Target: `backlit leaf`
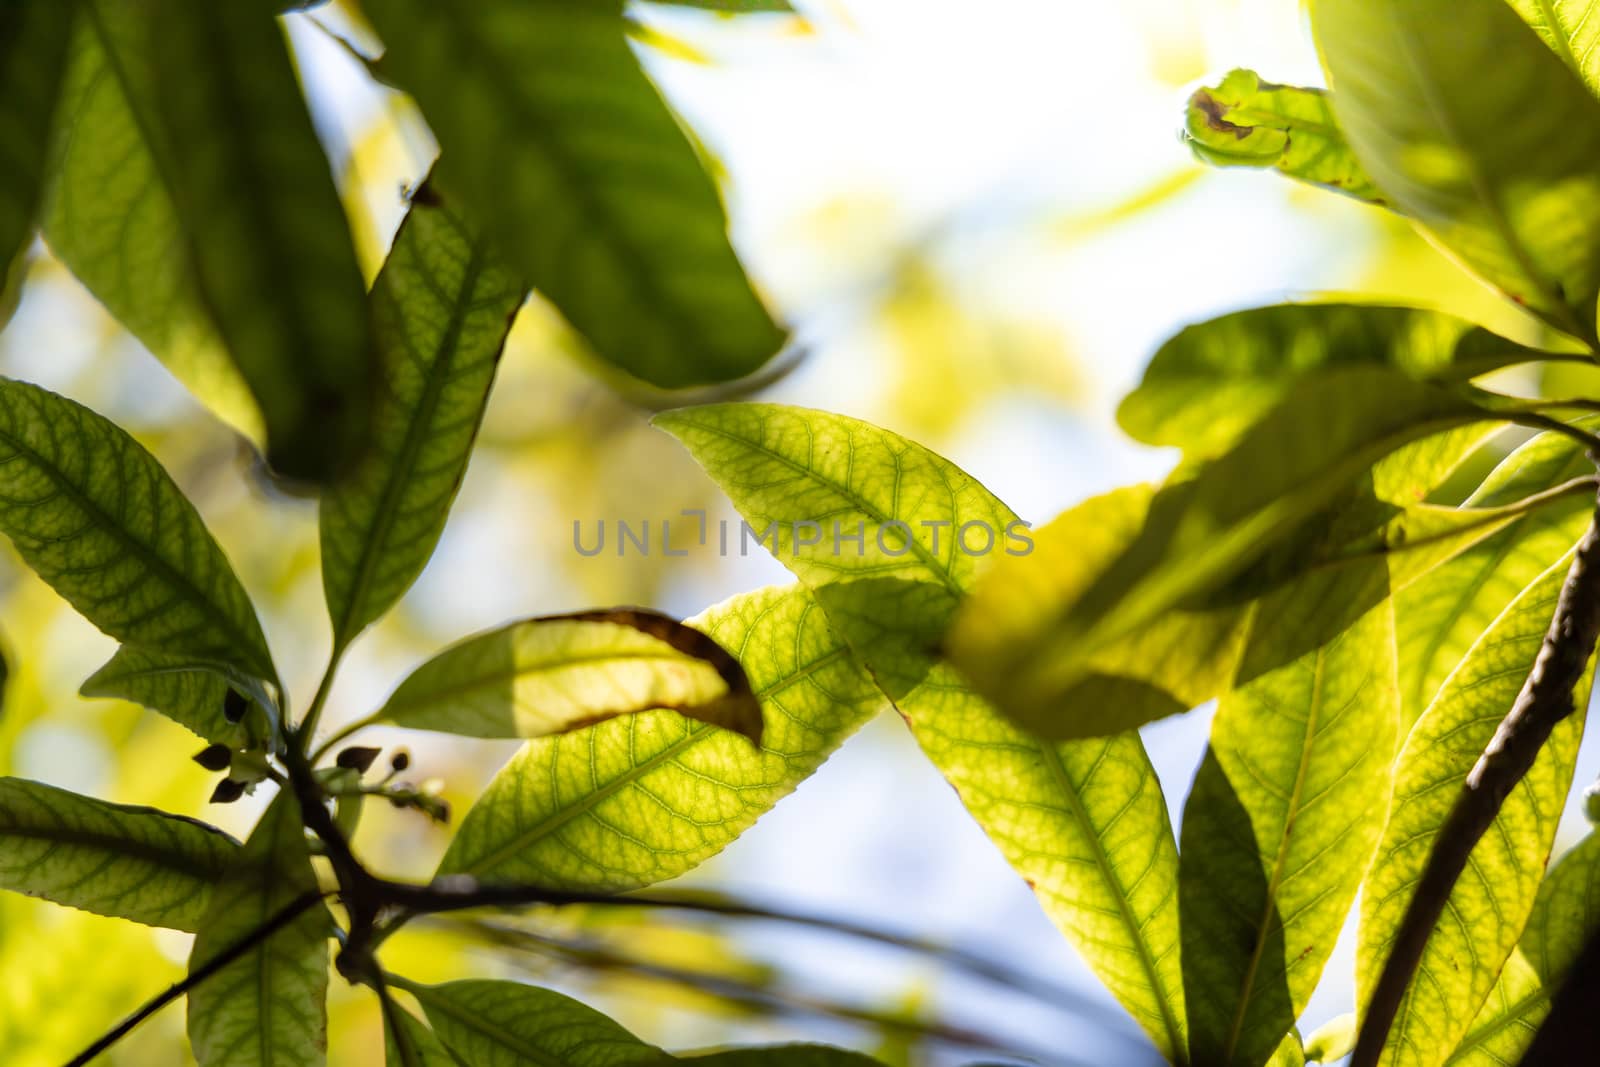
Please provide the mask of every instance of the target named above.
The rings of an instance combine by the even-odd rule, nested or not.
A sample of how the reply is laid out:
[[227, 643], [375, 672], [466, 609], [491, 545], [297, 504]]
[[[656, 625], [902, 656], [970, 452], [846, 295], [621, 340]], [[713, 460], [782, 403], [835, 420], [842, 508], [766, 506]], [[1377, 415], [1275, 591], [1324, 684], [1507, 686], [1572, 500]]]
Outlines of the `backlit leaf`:
[[1194, 155], [1203, 162], [1219, 167], [1240, 166], [1275, 169], [1291, 178], [1330, 189], [1376, 205], [1386, 204], [1383, 195], [1370, 180], [1338, 127], [1326, 90], [1279, 85], [1263, 81], [1253, 70], [1233, 70], [1214, 88], [1200, 88], [1189, 98], [1184, 133]]
[[[320, 903], [258, 943], [191, 990], [188, 995], [188, 1034], [199, 1067], [310, 1067], [325, 1062], [330, 916]], [[260, 820], [233, 865], [215, 889], [189, 956], [191, 972], [228, 950], [317, 886], [296, 801], [288, 793], [279, 793]]]
[[1600, 12], [1596, 0], [1508, 0], [1509, 4], [1524, 18], [1565, 63], [1579, 74], [1593, 92], [1600, 93]]
[[155, 78], [158, 59], [148, 33], [149, 21], [142, 9], [123, 0], [77, 0], [80, 11], [62, 95], [50, 184], [42, 220], [44, 236], [52, 251], [125, 328], [142, 343], [212, 411], [259, 444], [263, 433], [259, 408], [221, 342], [188, 267], [188, 255], [173, 199], [174, 164], [159, 141]]
[[198, 928], [218, 879], [239, 854], [238, 843], [219, 830], [200, 822], [148, 808], [114, 804], [23, 779], [0, 777], [0, 887], [99, 914], [191, 932]]
[[415, 996], [421, 1004], [438, 1038], [458, 1059], [475, 1067], [521, 1067], [528, 1064], [558, 1064], [562, 1067], [657, 1067], [668, 1059], [661, 1050], [644, 1043], [604, 1015], [572, 999], [552, 991], [510, 981], [466, 980], [431, 986], [395, 981]]
[[638, 888], [686, 872], [725, 847], [806, 777], [884, 704], [881, 696], [831, 631], [813, 599], [800, 588], [773, 588], [736, 597], [690, 622], [738, 656], [766, 715], [761, 747], [671, 711], [655, 711], [613, 719], [580, 731], [532, 741], [498, 774], [463, 821], [441, 865], [441, 873], [469, 873], [489, 881], [532, 881], [569, 888], [619, 890]]
[[862, 1054], [825, 1046], [794, 1044], [757, 1048], [731, 1049], [704, 1055], [680, 1057], [686, 1062], [714, 1067], [883, 1067], [878, 1061]]
[[382, 385], [374, 408], [372, 445], [349, 476], [321, 500], [320, 514], [323, 579], [337, 646], [341, 649], [396, 602], [422, 570], [433, 551], [464, 473], [512, 318], [526, 293], [432, 183], [417, 190], [372, 292], [373, 329], [382, 366]]
[[[980, 565], [977, 533], [993, 533], [993, 551], [1022, 546], [1017, 517], [968, 475], [919, 445], [857, 420], [798, 408], [749, 403], [684, 409], [657, 416], [656, 424], [679, 437], [730, 497], [748, 525], [771, 533], [772, 554], [816, 590], [830, 617], [906, 718], [925, 754], [951, 782], [972, 815], [1039, 897], [1046, 913], [1169, 1058], [1186, 1048], [1182, 985], [1178, 967], [1177, 854], [1161, 789], [1137, 733], [1063, 744], [1042, 743], [1004, 720], [933, 652], [959, 598], [967, 593]], [[815, 537], [806, 523], [825, 523], [833, 537]], [[838, 535], [864, 533], [860, 549]]]
[[749, 285], [728, 241], [722, 203], [690, 140], [643, 73], [627, 42], [621, 0], [487, 0], [469, 5], [441, 5], [419, 0], [371, 0], [364, 8], [385, 40], [384, 69], [416, 97], [480, 220], [491, 220], [508, 256], [528, 281], [555, 304], [602, 358], [658, 386], [676, 387], [741, 378], [768, 361], [784, 338]]
[[[1382, 1062], [1397, 1067], [1435, 1067], [1446, 1059], [1478, 1013], [1517, 941], [1531, 908], [1571, 781], [1592, 675], [1586, 675], [1576, 695], [1577, 713], [1557, 726], [1527, 777], [1510, 794], [1492, 828], [1478, 844], [1429, 943], [1401, 1007]], [[1569, 561], [1561, 559], [1514, 600], [1476, 642], [1411, 731], [1396, 766], [1392, 814], [1363, 893], [1358, 951], [1358, 1003], [1369, 997], [1395, 932], [1436, 838], [1466, 778], [1517, 695], [1536, 659], [1552, 616]]]
[[78, 404], [29, 384], [0, 379], [0, 526], [29, 566], [97, 627], [120, 640], [157, 652], [211, 661], [272, 682], [277, 678], [254, 609], [224, 556], [193, 507], [154, 458], [120, 428]]
[[1579, 79], [1502, 0], [1316, 0], [1311, 14], [1341, 127], [1374, 182], [1396, 206], [1478, 274], [1556, 327], [1592, 342], [1600, 283], [1600, 104]]
[[177, 211], [200, 286], [227, 347], [265, 416], [270, 463], [287, 476], [325, 484], [347, 469], [367, 443], [375, 366], [364, 287], [343, 209], [300, 90], [282, 32], [270, 6], [256, 3], [215, 4], [207, 0], [157, 0], [149, 30], [159, 45], [155, 93], [168, 150]]
[[408, 1011], [389, 1002], [384, 1008], [386, 1067], [460, 1067], [460, 1062], [452, 1056], [428, 1027]]
[[[1332, 641], [1221, 696], [1210, 743], [1185, 809], [1181, 844], [1180, 892], [1186, 1002], [1189, 1007], [1191, 1060], [1199, 1064], [1263, 1065], [1304, 1009], [1331, 953], [1384, 825], [1399, 721], [1392, 602], [1386, 599]], [[1292, 641], [1285, 634], [1353, 584], [1349, 575], [1339, 574], [1297, 582], [1261, 603], [1244, 657], [1280, 659], [1262, 646]]]
[[229, 679], [222, 673], [187, 659], [123, 645], [112, 658], [80, 686], [80, 695], [91, 698], [125, 699], [170, 717], [204, 739], [237, 748], [263, 740], [254, 716], [231, 722], [225, 710], [230, 689]]
[[0, 6], [0, 99], [6, 102], [0, 110], [0, 290], [14, 261], [32, 241], [45, 175], [48, 151], [71, 30], [77, 7], [75, 0], [9, 0]]
[[379, 718], [397, 725], [481, 737], [542, 737], [566, 732], [620, 715], [663, 709], [744, 734], [754, 743], [760, 740], [763, 719], [749, 680], [737, 660], [706, 635], [666, 616], [636, 608], [530, 619], [467, 639], [438, 655], [406, 678], [379, 712]]

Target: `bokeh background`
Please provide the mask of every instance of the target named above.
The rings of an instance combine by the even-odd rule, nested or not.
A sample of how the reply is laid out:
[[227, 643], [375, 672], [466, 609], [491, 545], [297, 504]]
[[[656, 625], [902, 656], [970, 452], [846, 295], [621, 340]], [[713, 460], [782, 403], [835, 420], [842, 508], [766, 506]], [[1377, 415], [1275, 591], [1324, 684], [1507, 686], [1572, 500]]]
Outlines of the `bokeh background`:
[[[1388, 214], [1262, 173], [1202, 171], [1177, 137], [1187, 92], [1240, 64], [1278, 81], [1319, 84], [1315, 52], [1296, 0], [984, 0], [794, 0], [800, 15], [733, 18], [638, 4], [638, 46], [656, 80], [721, 165], [737, 244], [761, 290], [797, 331], [794, 369], [761, 396], [874, 420], [948, 455], [1035, 523], [1103, 489], [1163, 475], [1174, 457], [1129, 443], [1115, 428], [1113, 408], [1161, 341], [1186, 323], [1255, 304], [1352, 291], [1451, 309], [1523, 338], [1535, 329]], [[1004, 1061], [998, 1053], [917, 1037], [919, 1027], [959, 1030], [1052, 1063], [1142, 1063], [1127, 1023], [891, 715], [867, 728], [750, 833], [683, 883], [848, 918], [1001, 957], [1070, 993], [1050, 1002], [951, 975], [924, 959], [770, 925], [714, 925], [611, 910], [529, 917], [540, 938], [507, 951], [451, 929], [419, 927], [391, 943], [390, 967], [426, 980], [478, 974], [530, 977], [581, 996], [649, 1039], [673, 1048], [808, 1038], [861, 1047], [896, 1065]], [[518, 318], [473, 465], [434, 561], [401, 608], [356, 644], [329, 705], [330, 726], [369, 712], [407, 670], [451, 640], [519, 616], [634, 602], [689, 616], [724, 597], [789, 577], [767, 557], [578, 555], [572, 527], [675, 518], [685, 508], [738, 520], [684, 453], [645, 420], [672, 400], [605, 375], [549, 312], [536, 304]], [[257, 600], [292, 691], [304, 698], [316, 681], [329, 642], [317, 563], [315, 504], [276, 492], [229, 429], [204, 410], [39, 247], [16, 315], [0, 337], [0, 372], [55, 388], [122, 422], [153, 449], [198, 504]], [[114, 647], [15, 563], [0, 565], [0, 621], [13, 674], [0, 723], [0, 772], [201, 816], [241, 833], [259, 812], [265, 792], [228, 808], [205, 804], [213, 779], [183, 757], [199, 743], [162, 717], [74, 694]], [[8, 895], [0, 898], [0, 1064], [52, 1067], [181, 973], [189, 940]], [[374, 272], [403, 210], [401, 188], [425, 173], [432, 143], [413, 110], [369, 81], [346, 47], [375, 47], [338, 3], [285, 20], [368, 267]], [[375, 731], [381, 742], [410, 746], [416, 780], [436, 779], [459, 812], [516, 746]], [[447, 839], [418, 815], [370, 805], [357, 846], [398, 874], [426, 875]], [[1176, 823], [1207, 736], [1204, 708], [1146, 730]], [[383, 1063], [375, 1002], [334, 981], [330, 1062], [355, 1067]], [[105, 1064], [185, 1064], [181, 1009], [169, 1010], [104, 1059]], [[1351, 1008], [1352, 946], [1347, 935], [1303, 1021], [1306, 1031]], [[754, 989], [790, 1008], [778, 1014], [714, 994], [725, 987]], [[671, 969], [706, 974], [700, 989], [660, 980]], [[1590, 743], [1578, 768], [1581, 786], [1600, 763]], [[833, 1003], [877, 1023], [814, 1014]], [[1557, 849], [1575, 840], [1582, 821], [1571, 812]], [[618, 965], [646, 961], [656, 978]]]

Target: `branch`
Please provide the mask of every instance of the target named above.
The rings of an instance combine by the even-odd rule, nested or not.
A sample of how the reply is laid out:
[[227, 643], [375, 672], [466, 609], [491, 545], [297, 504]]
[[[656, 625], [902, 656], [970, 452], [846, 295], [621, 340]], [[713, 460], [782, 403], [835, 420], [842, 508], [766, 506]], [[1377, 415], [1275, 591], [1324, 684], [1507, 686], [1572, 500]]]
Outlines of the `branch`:
[[183, 979], [149, 1001], [67, 1063], [64, 1067], [84, 1067], [147, 1019], [272, 936], [322, 899], [324, 894], [320, 892], [308, 892], [299, 896], [202, 966], [189, 972]]
[[1366, 1011], [1350, 1067], [1375, 1067], [1430, 937], [1473, 850], [1498, 815], [1509, 793], [1528, 773], [1555, 726], [1574, 712], [1574, 690], [1584, 674], [1600, 633], [1600, 505], [1595, 518], [1577, 546], [1553, 618], [1534, 665], [1518, 697], [1467, 778], [1440, 832], [1400, 925]]
[[1553, 995], [1550, 1011], [1520, 1061], [1521, 1067], [1538, 1067], [1551, 1064], [1576, 1064], [1590, 1061], [1595, 1053], [1596, 1019], [1600, 1017], [1600, 930], [1596, 930], [1588, 939], [1584, 948]]

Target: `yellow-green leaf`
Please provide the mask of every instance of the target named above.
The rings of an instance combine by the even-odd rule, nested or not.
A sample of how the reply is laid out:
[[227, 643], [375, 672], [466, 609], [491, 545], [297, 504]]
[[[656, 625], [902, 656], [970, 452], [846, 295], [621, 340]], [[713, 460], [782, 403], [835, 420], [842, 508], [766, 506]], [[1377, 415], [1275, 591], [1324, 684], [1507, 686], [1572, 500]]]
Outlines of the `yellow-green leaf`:
[[416, 97], [478, 218], [501, 238], [506, 255], [607, 361], [660, 387], [727, 381], [753, 372], [778, 351], [784, 338], [746, 279], [728, 240], [722, 202], [691, 141], [644, 74], [626, 39], [622, 0], [481, 0], [472, 4], [440, 4], [419, 0], [370, 0], [364, 7], [387, 44], [383, 69]]
[[1507, 0], [1568, 66], [1576, 71], [1593, 92], [1600, 93], [1600, 13], [1597, 0]]
[[1341, 127], [1373, 181], [1397, 207], [1481, 276], [1557, 328], [1593, 342], [1600, 283], [1600, 102], [1503, 0], [1315, 0], [1312, 19]]
[[439, 1039], [456, 1058], [475, 1067], [524, 1067], [528, 1065], [559, 1067], [657, 1067], [669, 1059], [660, 1049], [642, 1042], [611, 1019], [573, 999], [545, 989], [509, 981], [468, 980], [430, 986], [395, 980], [395, 984], [416, 996]]
[[[1571, 780], [1593, 675], [1586, 675], [1575, 698], [1578, 712], [1557, 726], [1531, 772], [1509, 795], [1494, 825], [1474, 850], [1410, 984], [1383, 1055], [1385, 1067], [1438, 1067], [1460, 1041], [1487, 998], [1529, 915]], [[1552, 617], [1568, 565], [1564, 557], [1521, 593], [1477, 640], [1409, 734], [1396, 767], [1392, 814], [1363, 893], [1358, 948], [1358, 1003], [1369, 997], [1398, 925], [1439, 832], [1465, 780], [1532, 669]]]
[[669, 617], [640, 609], [618, 609], [530, 619], [464, 640], [425, 663], [402, 682], [376, 717], [397, 725], [481, 737], [542, 737], [571, 731], [612, 717], [669, 708], [687, 717], [735, 731], [759, 744], [763, 718], [749, 679], [738, 661], [711, 637]]
[[238, 844], [223, 832], [197, 821], [147, 808], [114, 804], [23, 779], [0, 777], [0, 887], [99, 914], [186, 931], [197, 930], [219, 879], [239, 854]]
[[617, 890], [633, 889], [682, 874], [725, 847], [806, 777], [883, 705], [882, 697], [835, 637], [813, 599], [800, 588], [774, 588], [738, 596], [690, 622], [739, 657], [767, 720], [759, 750], [744, 739], [665, 710], [626, 716], [571, 733], [532, 741], [496, 776], [463, 821], [441, 865], [440, 873], [469, 873], [488, 881], [529, 881], [570, 888]]

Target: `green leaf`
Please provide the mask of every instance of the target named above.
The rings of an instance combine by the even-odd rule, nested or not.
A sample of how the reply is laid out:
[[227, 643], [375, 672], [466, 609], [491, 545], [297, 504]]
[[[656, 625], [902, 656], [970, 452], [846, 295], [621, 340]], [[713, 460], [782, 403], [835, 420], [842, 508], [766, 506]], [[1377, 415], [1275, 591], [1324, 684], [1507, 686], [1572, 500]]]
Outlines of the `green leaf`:
[[[188, 1037], [199, 1067], [307, 1067], [325, 1062], [330, 915], [318, 904], [266, 938], [188, 992]], [[192, 972], [236, 945], [302, 896], [318, 889], [297, 804], [292, 796], [282, 792], [269, 806], [244, 846], [243, 852], [216, 887], [188, 960]]]
[[[1179, 882], [1185, 989], [1190, 1025], [1190, 1059], [1198, 1064], [1263, 1065], [1305, 1008], [1330, 955], [1378, 841], [1387, 813], [1399, 719], [1392, 602], [1386, 599], [1332, 641], [1221, 696], [1210, 744], [1184, 811]], [[1258, 607], [1245, 659], [1280, 660], [1278, 648], [1299, 645], [1291, 633], [1360, 584], [1347, 574], [1309, 578], [1272, 595]], [[1383, 582], [1383, 564], [1368, 565]]]
[[1008, 716], [1034, 730], [1064, 732], [1071, 709], [1060, 702], [1064, 691], [1091, 671], [1095, 654], [1178, 608], [1230, 600], [1215, 594], [1275, 548], [1326, 535], [1325, 523], [1311, 519], [1345, 498], [1376, 463], [1413, 441], [1488, 418], [1466, 390], [1417, 382], [1387, 367], [1347, 367], [1298, 382], [1275, 408], [1242, 436], [1229, 451], [1198, 469], [1190, 480], [1169, 484], [1151, 502], [1148, 518], [1136, 539], [1074, 597], [1040, 610], [1034, 631], [981, 661], [970, 650], [983, 644], [973, 633], [983, 622], [959, 623], [951, 641], [955, 659]]
[[76, 13], [76, 0], [9, 0], [0, 7], [0, 98], [6, 102], [0, 113], [0, 282], [11, 264], [31, 244], [45, 177], [48, 151], [73, 21]]
[[408, 1011], [386, 1000], [383, 1013], [385, 1026], [386, 1067], [460, 1067], [461, 1063], [443, 1046], [429, 1028]]
[[441, 865], [440, 873], [469, 873], [486, 880], [531, 881], [568, 888], [624, 891], [685, 873], [726, 846], [819, 766], [829, 754], [883, 706], [882, 696], [852, 660], [811, 597], [799, 588], [774, 588], [738, 596], [690, 623], [738, 654], [767, 719], [760, 750], [733, 735], [665, 710], [608, 720], [578, 732], [532, 741], [496, 776], [463, 821]]
[[626, 42], [621, 0], [489, 0], [469, 5], [442, 5], [420, 0], [371, 0], [364, 8], [388, 45], [383, 67], [416, 97], [479, 220], [491, 220], [507, 254], [534, 286], [554, 303], [603, 359], [658, 386], [675, 387], [730, 380], [752, 373], [778, 350], [784, 338], [751, 288], [728, 241], [722, 203], [690, 140], [648, 80]]
[[[1530, 912], [1571, 780], [1592, 678], [1587, 674], [1576, 695], [1577, 714], [1558, 725], [1528, 776], [1509, 795], [1490, 832], [1478, 844], [1429, 943], [1400, 1010], [1382, 1063], [1399, 1067], [1438, 1067], [1462, 1038], [1487, 997]], [[1520, 594], [1477, 641], [1413, 729], [1396, 765], [1392, 814], [1363, 893], [1358, 951], [1358, 1004], [1367, 1000], [1414, 887], [1461, 787], [1533, 667], [1551, 620], [1568, 565], [1563, 558]]]
[[1227, 450], [1306, 378], [1347, 367], [1391, 367], [1418, 381], [1461, 381], [1515, 364], [1546, 358], [1576, 358], [1526, 348], [1453, 316], [1411, 308], [1341, 304], [1293, 304], [1255, 308], [1222, 316], [1183, 329], [1155, 353], [1140, 384], [1119, 405], [1118, 422], [1129, 435], [1146, 444], [1181, 447], [1188, 459], [1213, 457]]
[[820, 1045], [791, 1044], [756, 1048], [742, 1048], [680, 1058], [686, 1062], [717, 1067], [882, 1067], [879, 1061], [858, 1053]]
[[1600, 15], [1595, 0], [1508, 0], [1509, 3], [1570, 68], [1577, 72], [1593, 92], [1600, 92], [1600, 53], [1596, 50], [1600, 42]]
[[1238, 166], [1272, 168], [1296, 180], [1327, 188], [1376, 205], [1385, 206], [1383, 194], [1371, 181], [1340, 130], [1326, 90], [1279, 85], [1263, 81], [1255, 72], [1236, 68], [1215, 87], [1197, 89], [1188, 101], [1184, 135], [1194, 155], [1202, 162], [1219, 167]]
[[285, 41], [270, 6], [253, 3], [214, 4], [208, 0], [158, 0], [149, 29], [161, 52], [155, 78], [162, 130], [168, 142], [178, 215], [199, 283], [230, 353], [259, 404], [266, 423], [269, 460], [283, 475], [328, 484], [347, 469], [368, 440], [372, 384], [377, 378], [364, 286], [341, 203], [300, 91]]
[[[1571, 496], [1516, 518], [1490, 537], [1408, 585], [1394, 578], [1397, 589], [1397, 622], [1403, 722], [1415, 722], [1477, 638], [1509, 603], [1570, 548], [1588, 527], [1593, 501]], [[1462, 506], [1478, 509], [1503, 507], [1594, 471], [1580, 444], [1563, 434], [1547, 431], [1517, 449], [1497, 467]]]
[[373, 327], [382, 367], [382, 387], [374, 409], [372, 445], [351, 474], [322, 499], [320, 515], [323, 580], [337, 647], [343, 650], [364, 627], [390, 609], [421, 572], [436, 545], [464, 474], [511, 321], [527, 294], [432, 183], [420, 186], [371, 293]]
[[223, 832], [200, 822], [148, 808], [114, 804], [23, 779], [0, 778], [0, 887], [91, 912], [184, 931], [196, 931], [220, 876], [240, 852], [237, 843]]
[[255, 441], [262, 440], [261, 412], [224, 348], [188, 268], [188, 255], [173, 199], [174, 165], [159, 143], [155, 80], [158, 58], [149, 38], [147, 13], [123, 0], [79, 0], [80, 11], [66, 74], [42, 225], [49, 248], [109, 311], [214, 413]]
[[1353, 1049], [1358, 1032], [1358, 1019], [1354, 1013], [1346, 1013], [1332, 1019], [1308, 1036], [1305, 1043], [1305, 1057], [1309, 1062], [1330, 1063], [1346, 1057]]
[[128, 700], [171, 718], [204, 739], [237, 748], [254, 746], [264, 741], [253, 716], [232, 723], [224, 711], [231, 685], [226, 673], [188, 659], [124, 645], [80, 687], [80, 696]]
[[767, 12], [793, 13], [794, 8], [785, 0], [654, 0], [656, 2], [671, 6], [692, 7], [727, 13], [744, 13]]
[[118, 426], [74, 402], [25, 383], [0, 378], [0, 526], [29, 566], [91, 622], [116, 639], [153, 651], [214, 662], [271, 682], [277, 678], [254, 609], [224, 556], [194, 508], [155, 459]]
[[644, 1043], [604, 1015], [572, 999], [549, 990], [509, 981], [468, 980], [428, 986], [391, 978], [393, 983], [413, 994], [421, 1004], [438, 1038], [458, 1059], [475, 1067], [628, 1067], [656, 1067], [669, 1060], [661, 1050]]
[[[890, 432], [842, 416], [774, 405], [748, 403], [684, 409], [657, 416], [655, 423], [678, 437], [731, 497], [748, 525], [769, 536], [774, 556], [816, 590], [837, 629], [848, 628], [853, 649], [891, 694], [926, 755], [950, 781], [973, 816], [1039, 897], [1044, 910], [1169, 1059], [1185, 1049], [1183, 994], [1178, 966], [1177, 853], [1160, 784], [1137, 734], [1056, 745], [1041, 742], [1012, 726], [931, 653], [958, 599], [967, 593], [980, 564], [950, 536], [964, 526], [992, 531], [999, 546], [1022, 526], [1008, 508], [950, 462]], [[827, 520], [843, 533], [865, 532], [861, 549], [838, 539], [840, 553], [794, 524]]]
[[1596, 300], [1600, 292], [1600, 103], [1503, 0], [1317, 0], [1311, 14], [1341, 127], [1373, 180], [1392, 202], [1474, 271], [1556, 327], [1591, 342], [1595, 339]]
[[1518, 1060], [1549, 1010], [1551, 993], [1559, 987], [1583, 946], [1600, 927], [1600, 837], [1592, 833], [1559, 860], [1542, 883], [1517, 952], [1513, 954], [1483, 1009], [1447, 1063], [1453, 1067], [1495, 1067]]
[[[1098, 573], [1136, 538], [1147, 514], [1153, 490], [1140, 485], [1088, 500], [1032, 533], [1033, 551], [1022, 557], [1001, 558], [976, 582], [947, 644], [956, 662], [980, 689], [1000, 682], [988, 667], [1016, 642], [1029, 640], [1058, 604], [1072, 601]], [[1063, 682], [1060, 706], [1074, 709], [1070, 719], [1055, 714], [1037, 725], [1055, 735], [1069, 731], [1082, 736], [1103, 736], [1186, 711], [1210, 699], [1231, 684], [1244, 638], [1244, 610], [1236, 606], [1209, 611], [1174, 611], [1095, 655], [1088, 679]]]
[[530, 619], [467, 639], [426, 662], [402, 682], [375, 718], [402, 726], [490, 738], [534, 738], [567, 732], [620, 715], [664, 709], [742, 734], [754, 743], [761, 742], [762, 712], [741, 664], [711, 637], [667, 616], [638, 609], [617, 609]]

